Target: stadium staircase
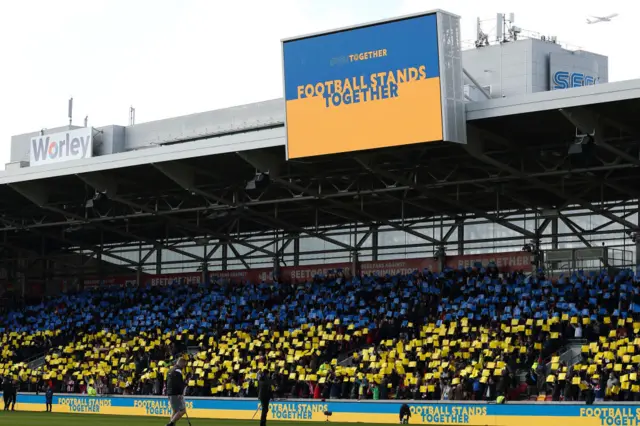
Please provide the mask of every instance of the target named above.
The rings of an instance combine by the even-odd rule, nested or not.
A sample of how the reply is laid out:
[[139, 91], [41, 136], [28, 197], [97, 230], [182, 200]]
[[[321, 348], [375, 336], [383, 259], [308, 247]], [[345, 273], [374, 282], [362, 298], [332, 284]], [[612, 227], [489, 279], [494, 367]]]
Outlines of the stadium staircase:
[[31, 370], [36, 370], [41, 367], [46, 363], [46, 353], [44, 353], [37, 355], [27, 360], [26, 359], [27, 367]]
[[[568, 343], [563, 349], [560, 354], [560, 362], [564, 363], [569, 367], [573, 366], [581, 360], [582, 356], [582, 347], [587, 344], [587, 339], [571, 339]], [[551, 359], [546, 364], [548, 368], [551, 366]]]
[[[571, 339], [560, 351], [560, 362], [564, 362], [567, 367], [571, 367], [579, 362], [582, 357], [582, 346], [588, 343], [586, 339]], [[528, 371], [527, 369], [517, 371], [517, 376], [521, 382], [525, 382]], [[550, 357], [549, 358], [546, 363], [547, 371], [550, 371], [552, 362]]]
[[[338, 361], [338, 365], [342, 366], [343, 367], [349, 367], [353, 365], [353, 355], [349, 355], [345, 357], [345, 358]], [[354, 351], [352, 352], [358, 352], [364, 348], [361, 348]]]
[[353, 358], [353, 354], [362, 352], [362, 351], [371, 347], [375, 347], [378, 341], [373, 344], [363, 344], [342, 353], [338, 355], [338, 365], [344, 367], [348, 367], [354, 365]]

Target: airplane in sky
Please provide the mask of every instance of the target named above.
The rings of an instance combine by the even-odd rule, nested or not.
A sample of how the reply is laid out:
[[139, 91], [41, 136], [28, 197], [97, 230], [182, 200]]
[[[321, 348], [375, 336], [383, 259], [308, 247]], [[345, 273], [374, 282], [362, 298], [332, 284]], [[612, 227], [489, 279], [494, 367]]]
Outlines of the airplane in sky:
[[616, 13], [601, 17], [595, 16], [591, 16], [592, 19], [587, 18], [587, 24], [594, 24], [602, 22], [609, 22], [614, 18], [618, 16], [618, 15], [619, 14]]

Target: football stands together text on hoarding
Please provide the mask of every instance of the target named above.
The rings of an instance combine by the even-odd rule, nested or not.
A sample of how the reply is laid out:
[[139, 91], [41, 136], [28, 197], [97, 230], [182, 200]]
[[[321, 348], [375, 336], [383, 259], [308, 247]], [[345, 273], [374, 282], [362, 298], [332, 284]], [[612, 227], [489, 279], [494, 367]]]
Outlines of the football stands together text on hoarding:
[[[485, 266], [493, 262], [503, 274], [522, 270], [526, 272], [532, 272], [532, 257], [530, 253], [522, 252], [508, 252], [506, 253], [448, 256], [445, 260], [445, 266], [454, 269], [474, 267], [478, 264]], [[410, 274], [415, 271], [422, 271], [426, 269], [433, 272], [440, 272], [439, 263], [435, 258], [424, 258], [380, 261], [370, 261], [360, 262], [358, 266], [360, 275], [375, 275], [383, 276], [387, 275]], [[318, 275], [326, 276], [332, 273], [342, 272], [348, 275], [352, 275], [352, 263], [335, 263], [333, 264], [297, 266], [298, 267], [282, 267], [280, 271], [280, 279], [287, 281], [302, 281], [311, 279]], [[258, 268], [247, 270], [209, 271], [210, 278], [226, 279], [241, 281], [267, 281], [272, 279], [273, 270], [269, 268]], [[141, 277], [143, 281], [154, 286], [163, 286], [170, 285], [174, 282], [180, 282], [186, 284], [196, 284], [202, 282], [202, 272], [186, 272], [180, 273], [153, 275], [143, 274]], [[95, 287], [101, 285], [128, 285], [136, 283], [136, 276], [121, 276], [100, 280], [96, 278], [84, 279], [85, 287]]]
[[[445, 401], [440, 402], [410, 401], [333, 400], [311, 400], [273, 401], [269, 404], [268, 419], [296, 423], [317, 421], [327, 424], [325, 412], [330, 411], [332, 415], [331, 420], [340, 423], [391, 424], [398, 421], [398, 413], [403, 402], [407, 404], [412, 415], [410, 424], [452, 426], [456, 425], [517, 426], [537, 426], [543, 424], [547, 426], [635, 426], [640, 424], [640, 407], [630, 402], [620, 402], [614, 405], [604, 403], [592, 405], [576, 402], [554, 403], [530, 403], [514, 402], [505, 404]], [[57, 413], [104, 415], [151, 416], [167, 418], [172, 412], [167, 399], [162, 397], [128, 396], [89, 397], [82, 395], [54, 395], [52, 401], [52, 412]], [[261, 409], [260, 402], [255, 399], [241, 398], [200, 398], [186, 397], [185, 404], [191, 417], [206, 419], [231, 419], [251, 421]], [[41, 412], [45, 402], [45, 395], [19, 393], [17, 397], [16, 411]], [[131, 424], [129, 420], [123, 419], [123, 424]], [[100, 419], [96, 418], [96, 424], [101, 424]]]

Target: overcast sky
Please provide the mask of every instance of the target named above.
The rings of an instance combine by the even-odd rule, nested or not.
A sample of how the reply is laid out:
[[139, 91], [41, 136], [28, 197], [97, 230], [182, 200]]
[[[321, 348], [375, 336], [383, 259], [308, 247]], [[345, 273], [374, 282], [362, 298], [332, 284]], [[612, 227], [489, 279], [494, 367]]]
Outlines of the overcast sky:
[[[80, 125], [85, 115], [89, 115], [89, 125], [128, 124], [128, 106], [136, 107], [136, 122], [142, 122], [280, 97], [282, 92], [280, 40], [286, 37], [410, 13], [439, 8], [462, 15], [463, 40], [474, 40], [476, 18], [491, 19], [498, 12], [515, 12], [517, 26], [548, 35], [556, 35], [559, 41], [609, 56], [610, 81], [638, 78], [640, 73], [635, 67], [640, 61], [632, 34], [635, 29], [633, 22], [639, 16], [640, 2], [627, 0], [592, 1], [558, 0], [519, 1], [437, 0], [22, 0], [0, 2], [0, 169], [9, 161], [11, 135], [66, 125], [67, 99], [73, 95], [75, 104], [75, 124]], [[586, 25], [587, 15], [606, 15], [620, 13], [614, 22]], [[494, 25], [488, 21], [486, 31]]]

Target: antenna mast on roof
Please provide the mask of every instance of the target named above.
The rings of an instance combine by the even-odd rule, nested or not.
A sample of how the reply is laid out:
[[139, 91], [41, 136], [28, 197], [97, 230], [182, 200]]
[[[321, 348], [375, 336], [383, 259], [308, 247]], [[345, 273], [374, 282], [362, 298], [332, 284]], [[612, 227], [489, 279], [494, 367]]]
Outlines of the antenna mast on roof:
[[135, 123], [135, 109], [132, 105], [130, 108], [129, 115], [129, 125], [134, 125]]
[[495, 38], [484, 32], [481, 27], [482, 23], [481, 19], [477, 17], [477, 25], [475, 46], [478, 48], [488, 46], [493, 43], [501, 44], [517, 40], [519, 35], [522, 31], [522, 29], [514, 25], [515, 17], [514, 13], [505, 14], [501, 13], [496, 13]]
[[496, 20], [496, 39], [498, 43], [504, 43], [517, 40], [518, 36], [522, 31], [521, 28], [514, 25], [515, 19], [515, 15], [512, 11], [508, 16], [506, 14], [498, 13]]
[[477, 34], [475, 44], [476, 48], [487, 46], [489, 45], [489, 39], [487, 34], [482, 31], [480, 18], [478, 16], [477, 21], [477, 27], [476, 32]]
[[72, 124], [73, 110], [73, 97], [71, 97], [68, 102], [68, 112], [69, 126], [73, 125]]

